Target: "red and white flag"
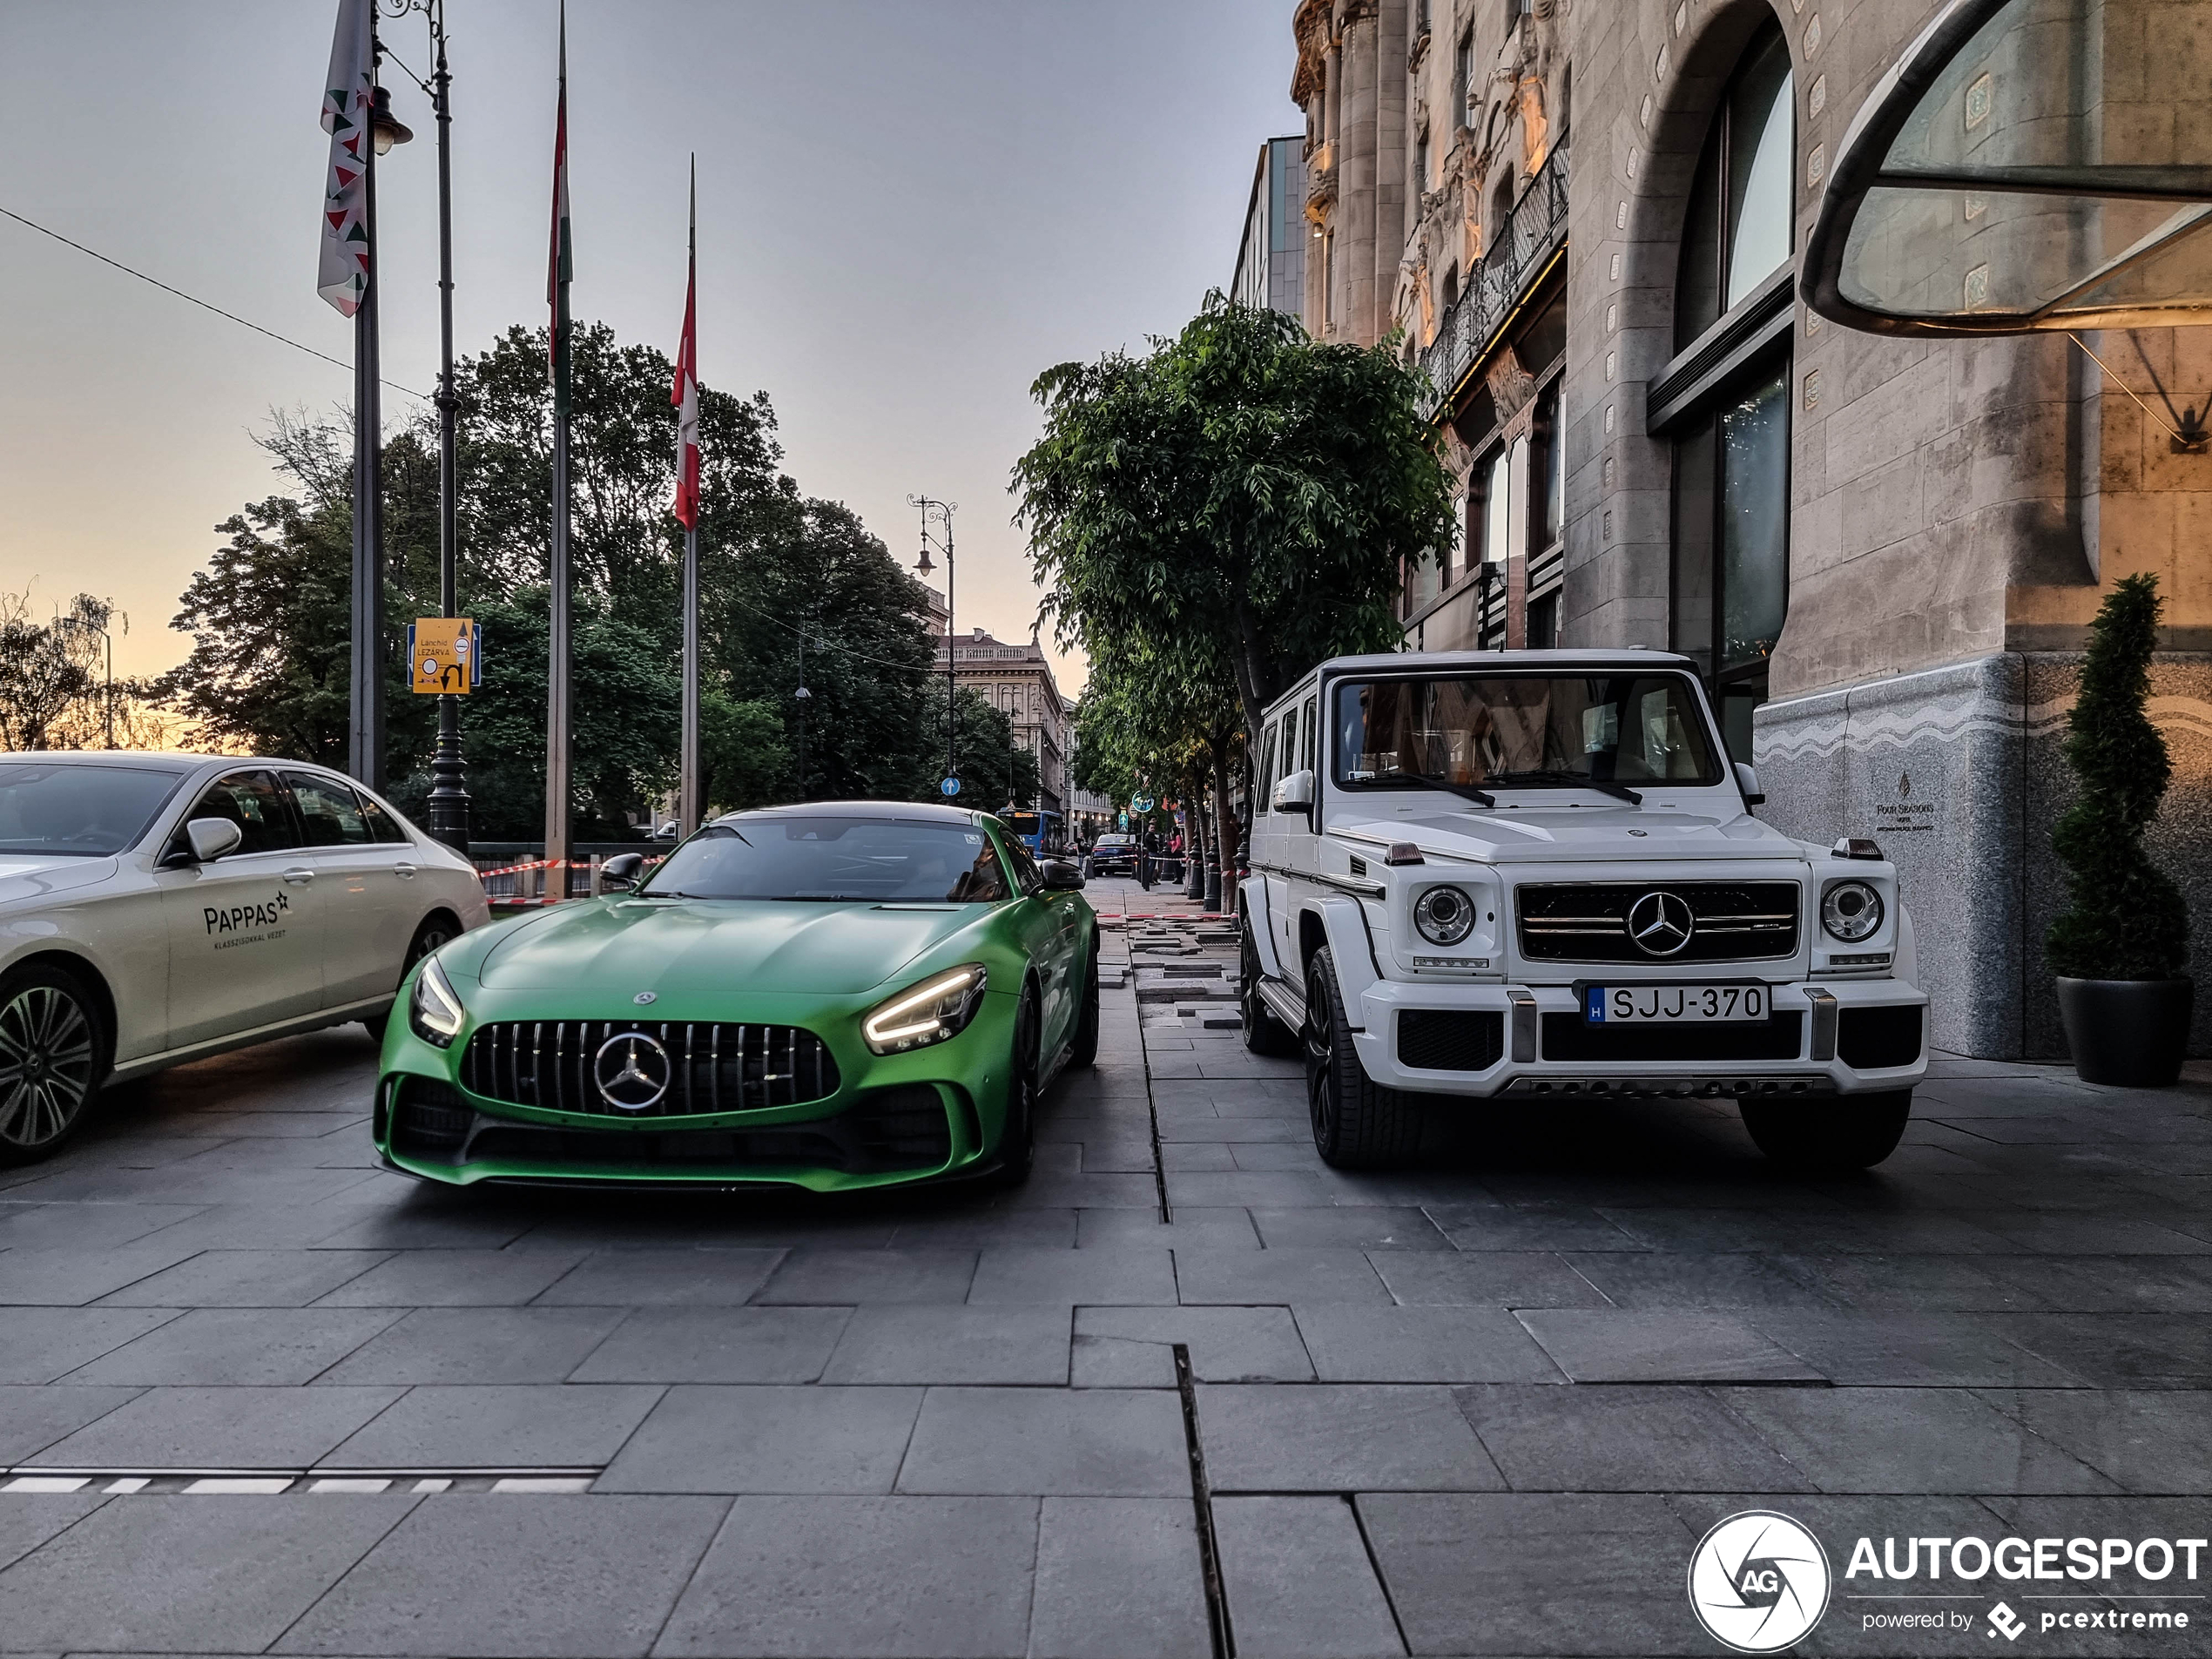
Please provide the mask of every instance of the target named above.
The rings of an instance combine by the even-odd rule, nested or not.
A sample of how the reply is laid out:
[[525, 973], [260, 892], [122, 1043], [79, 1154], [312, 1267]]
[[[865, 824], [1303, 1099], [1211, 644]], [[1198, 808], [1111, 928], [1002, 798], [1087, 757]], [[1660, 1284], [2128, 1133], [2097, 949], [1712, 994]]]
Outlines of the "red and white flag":
[[347, 318], [358, 311], [369, 280], [369, 245], [366, 219], [366, 179], [369, 151], [374, 76], [372, 35], [374, 0], [339, 0], [336, 26], [321, 112], [321, 125], [331, 136], [318, 284], [319, 293]]
[[693, 179], [691, 246], [685, 308], [671, 401], [678, 411], [677, 494], [671, 510], [689, 530], [697, 528], [700, 490], [700, 459], [695, 321], [696, 273], [696, 185]]

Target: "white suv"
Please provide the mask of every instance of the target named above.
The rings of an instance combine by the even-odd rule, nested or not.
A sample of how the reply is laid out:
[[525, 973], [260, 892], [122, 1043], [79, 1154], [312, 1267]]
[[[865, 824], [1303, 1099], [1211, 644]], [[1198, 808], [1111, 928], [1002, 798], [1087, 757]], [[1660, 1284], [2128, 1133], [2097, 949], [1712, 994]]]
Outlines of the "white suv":
[[1257, 741], [1250, 877], [1242, 887], [1244, 1040], [1261, 1054], [1305, 1053], [1314, 1136], [1321, 1156], [1338, 1167], [1386, 1167], [1415, 1156], [1427, 1117], [1460, 1098], [1735, 1097], [1753, 1140], [1774, 1160], [1811, 1167], [1861, 1168], [1885, 1158], [1901, 1138], [1926, 1060], [1926, 997], [1918, 989], [1914, 939], [1892, 868], [1871, 840], [1801, 843], [1750, 814], [1761, 798], [1750, 767], [1730, 764], [1692, 662], [1676, 655], [1634, 650], [1430, 653], [1346, 658], [1325, 662], [1271, 708]]

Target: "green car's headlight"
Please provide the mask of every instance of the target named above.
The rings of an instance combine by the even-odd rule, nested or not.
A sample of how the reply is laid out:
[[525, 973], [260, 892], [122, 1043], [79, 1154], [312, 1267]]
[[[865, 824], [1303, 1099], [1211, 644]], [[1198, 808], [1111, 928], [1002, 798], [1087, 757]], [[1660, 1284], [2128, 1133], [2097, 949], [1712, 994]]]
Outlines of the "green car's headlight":
[[875, 1007], [862, 1019], [861, 1032], [867, 1047], [877, 1055], [894, 1054], [948, 1040], [966, 1027], [981, 1005], [988, 978], [984, 965], [972, 962], [934, 976]]
[[448, 1047], [462, 1028], [465, 1014], [459, 998], [435, 958], [425, 961], [415, 981], [409, 1001], [409, 1024], [415, 1035], [441, 1049]]

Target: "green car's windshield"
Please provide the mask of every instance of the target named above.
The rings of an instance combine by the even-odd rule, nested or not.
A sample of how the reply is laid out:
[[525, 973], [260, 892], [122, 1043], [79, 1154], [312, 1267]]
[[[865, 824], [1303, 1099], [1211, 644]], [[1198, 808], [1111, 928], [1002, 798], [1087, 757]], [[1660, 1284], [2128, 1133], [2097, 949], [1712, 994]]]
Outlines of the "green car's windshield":
[[1345, 788], [1404, 788], [1428, 782], [1492, 790], [1675, 782], [1709, 786], [1723, 779], [1690, 681], [1677, 673], [1608, 673], [1591, 677], [1523, 672], [1428, 678], [1399, 677], [1342, 683], [1336, 694], [1335, 781]]
[[1006, 873], [990, 838], [974, 826], [886, 818], [778, 816], [711, 825], [675, 849], [639, 892], [648, 896], [732, 900], [858, 900], [936, 902], [993, 902], [1012, 896]]
[[107, 856], [134, 846], [182, 780], [182, 772], [153, 766], [41, 763], [0, 761], [0, 854]]

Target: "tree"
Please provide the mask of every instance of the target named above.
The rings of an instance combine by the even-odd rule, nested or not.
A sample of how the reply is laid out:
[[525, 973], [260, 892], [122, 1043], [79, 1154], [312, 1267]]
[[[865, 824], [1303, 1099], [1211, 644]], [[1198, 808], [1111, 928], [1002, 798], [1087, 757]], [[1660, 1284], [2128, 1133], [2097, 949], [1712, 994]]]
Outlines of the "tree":
[[[1039, 784], [1036, 758], [1030, 750], [1015, 743], [1012, 718], [970, 688], [961, 687], [955, 696], [957, 731], [953, 753], [962, 791], [954, 804], [995, 813], [1009, 804], [1028, 808], [1037, 802]], [[930, 691], [925, 693], [920, 761], [902, 793], [905, 799], [945, 802], [941, 787], [945, 768], [947, 705], [941, 677], [934, 677]]]
[[[931, 651], [915, 585], [847, 509], [803, 497], [779, 463], [770, 404], [702, 388], [702, 746], [711, 804], [731, 807], [804, 795], [910, 796], [932, 760], [921, 736]], [[573, 434], [575, 826], [582, 839], [615, 839], [676, 773], [681, 529], [672, 516], [674, 425], [669, 361], [597, 325], [578, 331]], [[195, 635], [193, 652], [162, 682], [165, 695], [217, 738], [237, 746], [345, 764], [349, 672], [350, 437], [341, 421], [280, 415], [261, 442], [297, 491], [252, 504], [219, 528], [229, 540], [187, 590], [176, 625]], [[484, 626], [486, 678], [462, 711], [475, 829], [485, 839], [533, 839], [542, 831], [550, 504], [550, 418], [543, 332], [514, 328], [458, 366], [462, 609]], [[388, 769], [402, 806], [421, 806], [435, 734], [435, 700], [408, 693], [399, 645], [406, 619], [438, 610], [435, 431], [427, 418], [386, 443]], [[812, 705], [807, 779], [796, 776], [798, 644], [805, 631]]]
[[44, 624], [34, 621], [28, 589], [21, 595], [0, 592], [0, 752], [76, 747], [74, 741], [58, 740], [71, 712], [95, 694], [99, 685], [93, 670], [100, 648], [96, 631], [107, 625], [109, 607], [89, 595], [78, 594], [67, 612]]
[[2141, 574], [2121, 578], [2107, 597], [2093, 625], [2064, 754], [2079, 783], [2079, 793], [2054, 829], [2054, 846], [2065, 868], [2070, 903], [2048, 927], [2046, 955], [2060, 977], [2100, 980], [2161, 980], [2175, 976], [2188, 957], [2188, 929], [2186, 901], [2175, 883], [2150, 860], [2142, 841], [2171, 779], [2171, 761], [2163, 738], [2148, 718], [2149, 671], [2162, 604], [2155, 575]]
[[1448, 482], [1419, 408], [1422, 381], [1384, 344], [1370, 349], [1314, 343], [1294, 317], [1226, 302], [1217, 292], [1176, 340], [1155, 340], [1149, 355], [1109, 354], [1096, 364], [1066, 363], [1044, 372], [1032, 389], [1046, 411], [1045, 434], [1014, 469], [1034, 565], [1066, 637], [1086, 644], [1096, 664], [1105, 651], [1145, 641], [1169, 653], [1195, 686], [1233, 685], [1247, 727], [1256, 731], [1263, 709], [1316, 661], [1346, 651], [1396, 649], [1401, 637], [1391, 610], [1401, 562], [1449, 543], [1452, 528]]

